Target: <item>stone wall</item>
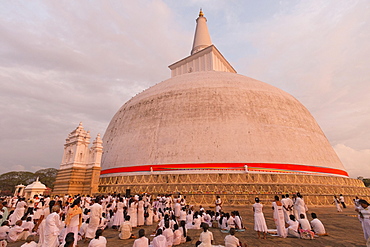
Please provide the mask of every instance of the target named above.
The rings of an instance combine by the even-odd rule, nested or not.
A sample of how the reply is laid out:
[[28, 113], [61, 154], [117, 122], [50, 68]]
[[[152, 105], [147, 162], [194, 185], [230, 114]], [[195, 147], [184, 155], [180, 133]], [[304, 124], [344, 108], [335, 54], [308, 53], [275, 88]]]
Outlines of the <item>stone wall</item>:
[[309, 205], [330, 205], [333, 201], [333, 195], [343, 194], [347, 199], [347, 203], [356, 196], [367, 199], [370, 194], [370, 189], [365, 187], [362, 181], [355, 179], [341, 177], [286, 174], [227, 174], [159, 174], [128, 176], [106, 177], [100, 178], [99, 187], [99, 193], [105, 194], [114, 192], [125, 194], [126, 189], [130, 189], [132, 193], [143, 193], [145, 192], [153, 194], [173, 194], [179, 192], [187, 197], [187, 202], [191, 204], [199, 204], [210, 205], [214, 204], [215, 196], [220, 195], [225, 205], [241, 205], [254, 203], [254, 198], [257, 197], [264, 201], [273, 201], [274, 195], [289, 194], [300, 192], [304, 197], [305, 202]]

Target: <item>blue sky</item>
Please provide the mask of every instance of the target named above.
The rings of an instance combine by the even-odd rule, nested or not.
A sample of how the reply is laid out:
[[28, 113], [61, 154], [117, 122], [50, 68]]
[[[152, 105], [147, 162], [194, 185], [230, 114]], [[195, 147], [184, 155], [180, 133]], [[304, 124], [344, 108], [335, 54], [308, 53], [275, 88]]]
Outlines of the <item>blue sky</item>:
[[81, 120], [94, 137], [99, 133], [103, 134], [110, 120], [121, 105], [141, 91], [170, 77], [170, 72], [167, 66], [189, 55], [199, 8], [203, 8], [213, 42], [239, 73], [265, 82], [287, 91], [307, 107], [316, 119], [352, 177], [362, 176], [370, 177], [370, 134], [368, 126], [370, 121], [370, 45], [370, 1], [208, 1], [158, 1], [0, 1], [0, 8], [0, 163], [0, 173], [12, 170], [36, 170], [48, 167], [59, 167], [65, 139]]

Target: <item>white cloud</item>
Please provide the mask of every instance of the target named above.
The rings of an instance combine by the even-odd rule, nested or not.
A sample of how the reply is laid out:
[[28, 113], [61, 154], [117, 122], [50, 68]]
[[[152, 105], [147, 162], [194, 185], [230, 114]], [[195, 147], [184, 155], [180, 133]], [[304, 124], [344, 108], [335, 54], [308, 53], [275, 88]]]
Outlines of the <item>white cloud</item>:
[[362, 176], [366, 178], [369, 178], [370, 170], [370, 149], [360, 150], [356, 150], [343, 144], [338, 144], [334, 146], [334, 148], [345, 167], [350, 175], [350, 176], [355, 178], [359, 176]]

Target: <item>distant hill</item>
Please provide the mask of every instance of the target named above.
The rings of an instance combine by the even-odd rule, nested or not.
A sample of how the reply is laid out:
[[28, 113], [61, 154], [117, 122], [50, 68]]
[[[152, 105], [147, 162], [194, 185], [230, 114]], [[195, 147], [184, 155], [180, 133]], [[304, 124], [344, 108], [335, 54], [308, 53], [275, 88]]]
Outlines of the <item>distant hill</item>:
[[27, 185], [35, 181], [37, 177], [39, 177], [39, 181], [46, 185], [49, 188], [53, 189], [53, 184], [55, 180], [58, 170], [54, 168], [47, 168], [39, 170], [34, 173], [25, 171], [14, 171], [5, 173], [0, 175], [0, 195], [13, 195], [15, 188], [15, 186], [20, 184]]

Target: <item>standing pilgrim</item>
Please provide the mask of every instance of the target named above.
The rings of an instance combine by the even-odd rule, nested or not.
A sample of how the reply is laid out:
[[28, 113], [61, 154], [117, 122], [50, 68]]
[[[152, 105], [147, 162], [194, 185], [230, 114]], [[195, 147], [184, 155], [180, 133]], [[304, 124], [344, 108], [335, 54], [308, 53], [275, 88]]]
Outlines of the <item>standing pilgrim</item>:
[[333, 200], [332, 204], [335, 204], [337, 211], [338, 212], [342, 212], [342, 209], [341, 208], [339, 198], [338, 200], [337, 196], [334, 195], [334, 202]]
[[280, 237], [286, 238], [287, 234], [286, 233], [284, 216], [282, 204], [279, 199], [279, 196], [276, 195], [272, 204], [272, 207], [274, 211], [273, 216], [277, 229], [277, 233], [279, 236]]
[[52, 214], [48, 215], [45, 221], [44, 238], [42, 247], [57, 247], [58, 245], [58, 236], [60, 232], [61, 224], [60, 217], [59, 212], [60, 214], [60, 207], [59, 205], [55, 205], [52, 209]]
[[139, 227], [144, 225], [145, 218], [144, 215], [144, 206], [145, 202], [143, 200], [141, 196], [139, 198], [137, 209], [137, 226]]
[[128, 210], [128, 214], [130, 215], [130, 220], [132, 227], [137, 227], [137, 222], [138, 224], [137, 217], [138, 204], [137, 201], [134, 199], [130, 199], [131, 203], [130, 202], [130, 206]]
[[263, 205], [260, 202], [260, 200], [257, 196], [255, 199], [255, 204], [253, 205], [254, 219], [254, 230], [257, 231], [258, 235], [258, 238], [260, 238], [260, 232], [263, 232], [263, 238], [266, 239], [266, 234], [268, 230], [262, 209], [263, 209]]
[[[79, 205], [80, 205], [81, 199], [79, 198], [73, 202], [67, 213], [65, 223], [67, 227], [66, 230], [66, 234], [72, 232], [74, 235], [74, 246], [76, 246], [77, 245], [78, 235], [79, 230], [82, 224], [82, 210]], [[65, 242], [65, 237], [64, 240]]]
[[341, 193], [339, 199], [341, 204], [343, 208], [346, 208], [346, 206], [343, 195]]
[[85, 237], [91, 239], [95, 237], [95, 234], [97, 230], [101, 220], [102, 214], [102, 207], [100, 204], [100, 198], [98, 197], [96, 197], [94, 201], [95, 202], [90, 208], [90, 214], [89, 223], [87, 227]]
[[124, 221], [124, 204], [123, 199], [121, 196], [120, 198], [116, 200], [119, 201], [116, 205], [115, 212], [113, 220], [113, 226], [117, 227], [116, 228], [120, 227], [120, 226]]
[[216, 212], [220, 212], [222, 208], [222, 202], [220, 196], [217, 196], [216, 199], [215, 203], [216, 207]]
[[369, 205], [370, 205], [366, 200], [361, 199], [360, 198], [359, 203], [362, 208], [363, 209], [358, 208], [355, 210], [359, 213], [361, 221], [364, 234], [364, 237], [366, 241], [370, 241], [370, 209]]
[[296, 219], [301, 217], [299, 217], [302, 214], [304, 214], [305, 218], [307, 218], [306, 214], [307, 208], [303, 199], [303, 196], [299, 193], [297, 193], [297, 195], [294, 206], [297, 212], [296, 211], [298, 218], [297, 216]]

